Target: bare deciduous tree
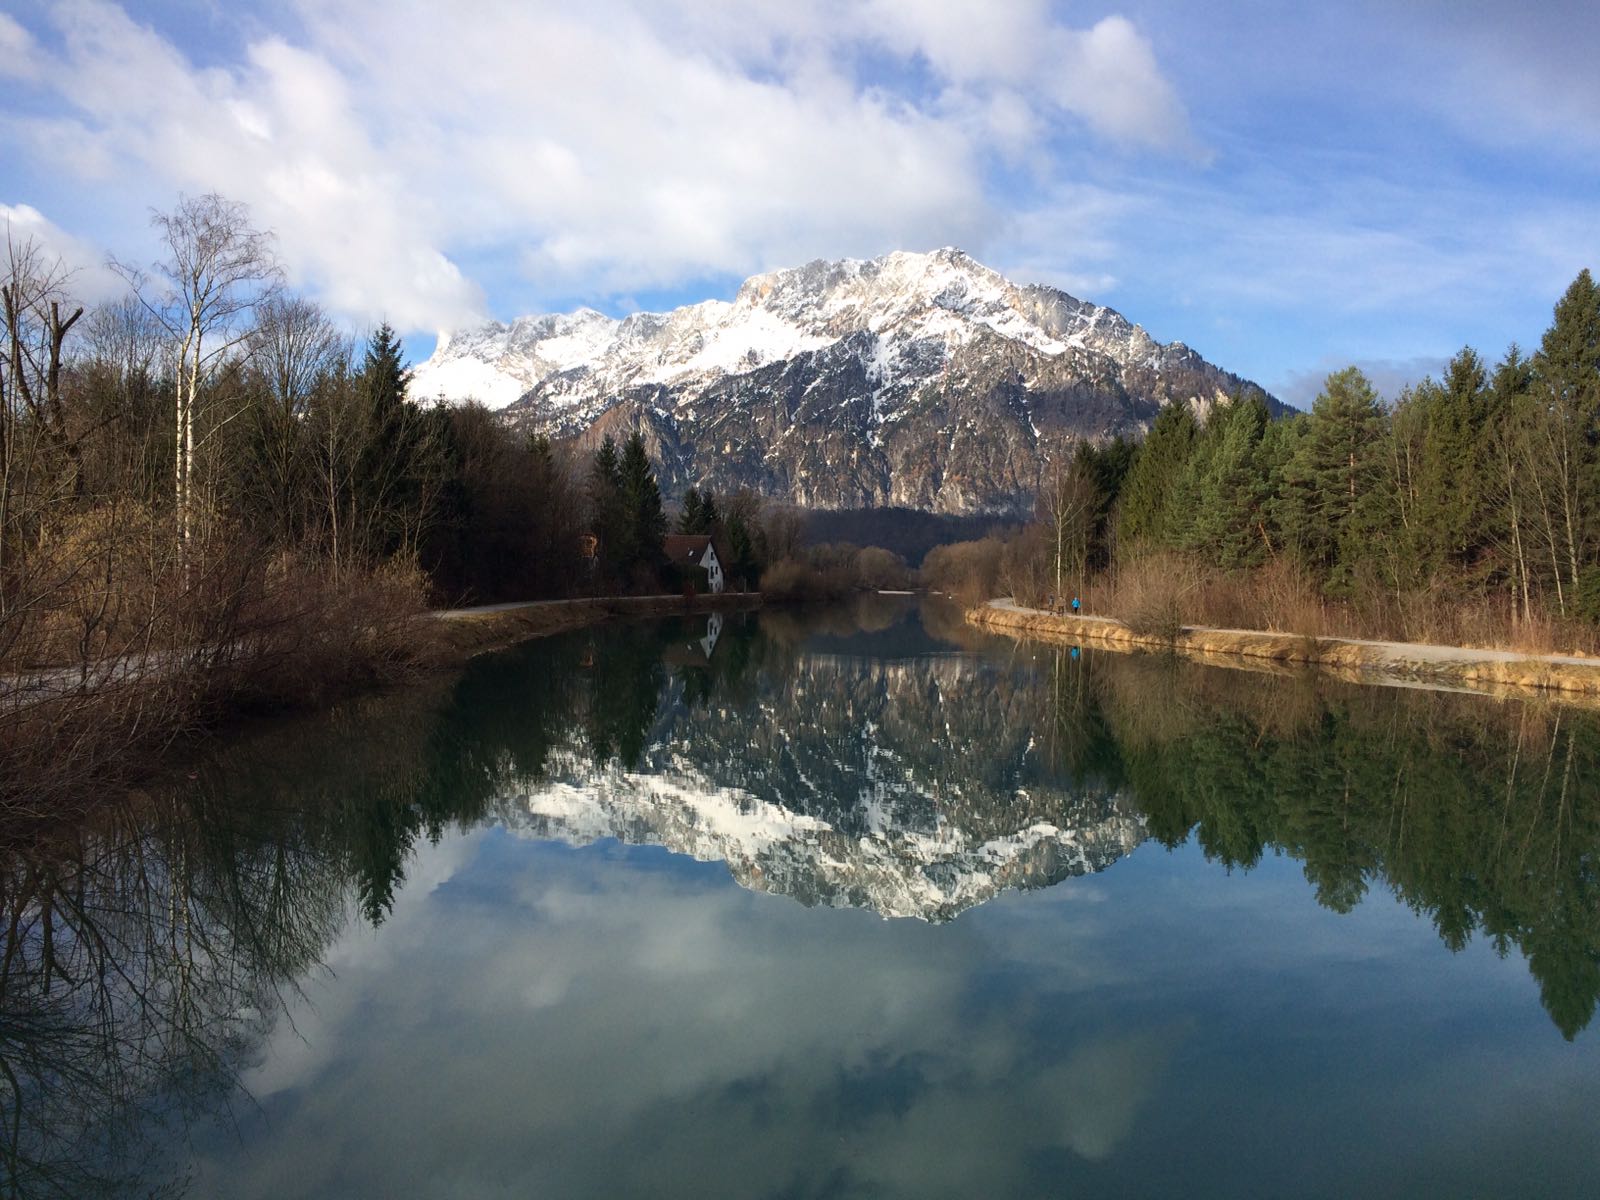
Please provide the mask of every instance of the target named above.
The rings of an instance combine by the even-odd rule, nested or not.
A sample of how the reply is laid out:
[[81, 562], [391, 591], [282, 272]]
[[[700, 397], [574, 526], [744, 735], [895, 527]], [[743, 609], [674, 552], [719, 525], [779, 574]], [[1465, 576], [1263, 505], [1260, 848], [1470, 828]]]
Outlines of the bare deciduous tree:
[[305, 423], [319, 387], [330, 385], [347, 369], [352, 351], [348, 340], [318, 305], [297, 297], [273, 296], [258, 307], [256, 327], [251, 339], [252, 362], [261, 398], [253, 408], [252, 435], [254, 458], [247, 473], [254, 503], [259, 506], [280, 547], [288, 545], [294, 537], [309, 470], [305, 448]]
[[1048, 527], [1053, 548], [1054, 603], [1060, 604], [1068, 581], [1081, 590], [1087, 570], [1089, 544], [1101, 499], [1098, 485], [1077, 461], [1066, 462], [1058, 455], [1048, 466], [1038, 500], [1040, 515]]
[[113, 260], [111, 266], [127, 280], [142, 304], [160, 323], [174, 347], [176, 383], [175, 410], [174, 498], [179, 544], [186, 548], [195, 534], [198, 491], [198, 453], [209, 432], [201, 401], [208, 385], [249, 336], [253, 311], [276, 294], [281, 278], [271, 235], [254, 229], [245, 206], [212, 193], [197, 197], [182, 197], [174, 212], [152, 215], [168, 255], [147, 273]]

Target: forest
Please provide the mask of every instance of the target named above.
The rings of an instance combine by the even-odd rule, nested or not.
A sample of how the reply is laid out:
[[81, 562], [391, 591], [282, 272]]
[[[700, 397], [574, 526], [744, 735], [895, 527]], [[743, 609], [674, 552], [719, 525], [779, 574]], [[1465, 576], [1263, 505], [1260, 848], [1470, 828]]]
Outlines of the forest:
[[[125, 294], [89, 309], [73, 300], [73, 277], [37, 245], [9, 238], [0, 271], [0, 772], [0, 793], [39, 808], [224, 712], [308, 702], [415, 671], [435, 650], [416, 619], [430, 607], [566, 596], [692, 590], [703, 583], [664, 561], [666, 531], [712, 534], [733, 586], [797, 600], [918, 582], [902, 557], [885, 548], [833, 542], [807, 546], [807, 519], [749, 493], [664, 498], [640, 436], [587, 452], [516, 432], [481, 405], [423, 406], [410, 397], [402, 344], [387, 323], [356, 339], [329, 313], [288, 288], [272, 235], [255, 228], [244, 206], [207, 194], [152, 216], [161, 255], [148, 266], [111, 260]], [[1257, 399], [1162, 409], [1143, 439], [1069, 445], [1045, 471], [1033, 524], [930, 550], [920, 580], [973, 601], [1008, 592], [1034, 604], [1080, 595], [1087, 608], [1157, 629], [1199, 623], [1543, 649], [1600, 650], [1600, 291], [1586, 270], [1568, 288], [1536, 353], [1513, 347], [1493, 366], [1464, 348], [1443, 372], [1386, 403], [1356, 368], [1331, 374], [1310, 412], [1274, 421]]]
[[[36, 243], [8, 236], [0, 269], [0, 794], [6, 811], [44, 811], [220, 714], [309, 703], [426, 668], [441, 649], [420, 616], [430, 608], [583, 595], [674, 592], [704, 584], [666, 562], [661, 541], [671, 522], [640, 436], [587, 453], [514, 431], [480, 404], [421, 405], [411, 397], [402, 343], [387, 323], [356, 339], [329, 312], [290, 289], [271, 234], [253, 227], [247, 208], [214, 194], [187, 198], [151, 218], [161, 256], [148, 267], [111, 259], [126, 292], [91, 309], [75, 300], [73, 275]], [[770, 558], [796, 554], [800, 519], [743, 494], [698, 498], [675, 518], [680, 530], [714, 535], [738, 590], [756, 590]]]
[[1544, 650], [1596, 650], [1600, 608], [1600, 288], [1585, 269], [1561, 297], [1538, 349], [1530, 356], [1514, 344], [1491, 366], [1471, 347], [1457, 352], [1438, 379], [1427, 378], [1387, 403], [1355, 366], [1329, 374], [1310, 411], [1274, 421], [1258, 399], [1219, 403], [1202, 419], [1187, 405], [1166, 405], [1141, 442], [1080, 443], [1046, 471], [1034, 522], [1018, 535], [938, 547], [923, 564], [926, 579], [972, 600], [1008, 592], [1033, 605], [1079, 595], [1087, 609], [1167, 632], [1184, 623]]

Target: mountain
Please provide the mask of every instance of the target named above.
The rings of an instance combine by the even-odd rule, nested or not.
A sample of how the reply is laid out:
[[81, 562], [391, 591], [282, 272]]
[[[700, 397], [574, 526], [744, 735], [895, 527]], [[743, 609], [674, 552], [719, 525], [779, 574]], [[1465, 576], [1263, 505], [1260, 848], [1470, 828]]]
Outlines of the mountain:
[[643, 432], [670, 497], [691, 484], [723, 491], [744, 487], [815, 509], [902, 507], [954, 514], [1022, 511], [1037, 487], [1043, 464], [1075, 441], [1139, 433], [1168, 399], [1190, 404], [1203, 416], [1216, 401], [1260, 387], [1209, 363], [1181, 342], [1159, 343], [1114, 310], [1076, 299], [1052, 287], [1017, 285], [957, 249], [892, 254], [871, 260], [820, 261], [746, 280], [732, 302], [708, 301], [663, 314], [639, 313], [617, 320], [588, 309], [487, 325], [442, 336], [434, 355], [414, 371], [413, 396], [481, 400], [524, 428], [591, 447], [605, 436]]
[[962, 655], [923, 655], [898, 661], [811, 652], [787, 669], [743, 681], [748, 693], [740, 704], [695, 700], [687, 670], [671, 676], [663, 687], [638, 761], [596, 757], [581, 728], [553, 748], [538, 779], [527, 779], [499, 799], [507, 826], [533, 836], [586, 846], [606, 839], [660, 846], [705, 862], [723, 861], [738, 884], [815, 906], [865, 908], [886, 916], [945, 922], [1007, 890], [1033, 890], [1108, 868], [1147, 837], [1142, 816], [1120, 793], [1104, 786], [1065, 779], [1035, 740], [1040, 690], [1016, 685], [1007, 667]]

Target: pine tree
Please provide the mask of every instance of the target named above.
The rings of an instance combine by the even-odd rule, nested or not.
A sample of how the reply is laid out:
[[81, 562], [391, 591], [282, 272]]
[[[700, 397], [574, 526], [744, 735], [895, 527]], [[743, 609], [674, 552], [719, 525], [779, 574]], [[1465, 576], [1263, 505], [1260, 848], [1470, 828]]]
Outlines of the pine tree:
[[1173, 501], [1174, 484], [1180, 477], [1194, 451], [1199, 426], [1186, 404], [1168, 403], [1159, 412], [1132, 463], [1123, 486], [1118, 531], [1119, 545], [1130, 546], [1143, 542], [1159, 545], [1170, 544], [1175, 520]]
[[1464, 566], [1479, 543], [1481, 485], [1479, 451], [1486, 412], [1486, 371], [1475, 351], [1465, 347], [1450, 362], [1442, 386], [1428, 381], [1414, 393], [1423, 415], [1421, 458], [1416, 471], [1415, 537], [1419, 572], [1426, 574], [1445, 566]]
[[1079, 442], [1074, 452], [1074, 465], [1092, 480], [1098, 499], [1088, 551], [1088, 567], [1101, 568], [1109, 565], [1115, 539], [1111, 517], [1136, 453], [1136, 445], [1119, 436], [1100, 446], [1086, 441]]
[[1258, 452], [1269, 422], [1268, 411], [1260, 397], [1238, 398], [1213, 413], [1208, 424], [1213, 430], [1204, 468], [1195, 480], [1194, 513], [1190, 527], [1189, 544], [1221, 567], [1236, 568], [1260, 564], [1272, 547], [1265, 525], [1269, 483]]
[[1284, 473], [1282, 514], [1286, 538], [1307, 566], [1325, 573], [1330, 592], [1350, 592], [1357, 564], [1377, 551], [1385, 505], [1381, 491], [1386, 477], [1384, 458], [1387, 427], [1382, 406], [1369, 381], [1357, 367], [1330, 374], [1306, 421], [1304, 435]]
[[663, 544], [667, 523], [658, 485], [640, 433], [635, 432], [624, 446], [620, 466], [620, 475], [623, 522], [628, 528], [628, 557], [619, 561], [632, 575], [637, 567], [653, 572], [665, 563]]
[[728, 519], [725, 526], [725, 534], [730, 561], [727, 565], [727, 573], [743, 588], [749, 587], [761, 576], [762, 564], [755, 538], [741, 512], [735, 511]]
[[620, 573], [631, 559], [632, 549], [630, 539], [631, 531], [624, 518], [623, 494], [620, 462], [615, 440], [607, 434], [595, 455], [590, 471], [588, 487], [594, 534], [599, 541], [601, 558], [614, 574]]
[[1544, 458], [1550, 488], [1558, 496], [1559, 558], [1575, 611], [1591, 620], [1600, 620], [1600, 483], [1600, 290], [1586, 268], [1572, 283], [1555, 308], [1553, 323], [1544, 336], [1534, 366], [1548, 404], [1550, 426], [1545, 433], [1549, 448]]
[[1483, 466], [1483, 494], [1486, 533], [1504, 565], [1513, 602], [1523, 620], [1531, 619], [1536, 568], [1534, 510], [1538, 496], [1526, 469], [1527, 457], [1525, 439], [1534, 377], [1531, 363], [1514, 342], [1495, 370], [1485, 397], [1485, 422], [1478, 455]]
[[361, 376], [361, 389], [372, 418], [380, 429], [393, 428], [406, 401], [411, 374], [404, 364], [402, 345], [393, 328], [385, 322], [370, 336], [364, 359]]
[[414, 548], [417, 526], [423, 518], [425, 477], [429, 467], [429, 450], [426, 424], [407, 396], [411, 373], [405, 366], [401, 342], [392, 327], [385, 322], [370, 336], [356, 384], [356, 399], [360, 409], [360, 450], [353, 475], [352, 490], [358, 526], [368, 532], [362, 537], [367, 553], [383, 558]]
[[702, 514], [702, 503], [700, 494], [697, 489], [691, 486], [685, 493], [682, 508], [678, 522], [678, 532], [684, 534], [693, 534], [701, 532]]

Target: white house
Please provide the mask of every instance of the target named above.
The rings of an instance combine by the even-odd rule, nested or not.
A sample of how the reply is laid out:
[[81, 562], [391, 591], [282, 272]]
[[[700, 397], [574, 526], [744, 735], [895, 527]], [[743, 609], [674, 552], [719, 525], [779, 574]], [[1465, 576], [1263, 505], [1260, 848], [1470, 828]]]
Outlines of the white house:
[[706, 572], [709, 589], [712, 593], [722, 593], [725, 585], [724, 567], [718, 556], [712, 539], [709, 535], [672, 534], [665, 537], [664, 548], [668, 560], [676, 566], [702, 567]]

